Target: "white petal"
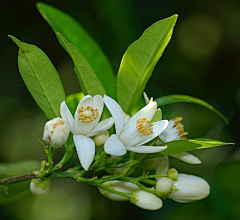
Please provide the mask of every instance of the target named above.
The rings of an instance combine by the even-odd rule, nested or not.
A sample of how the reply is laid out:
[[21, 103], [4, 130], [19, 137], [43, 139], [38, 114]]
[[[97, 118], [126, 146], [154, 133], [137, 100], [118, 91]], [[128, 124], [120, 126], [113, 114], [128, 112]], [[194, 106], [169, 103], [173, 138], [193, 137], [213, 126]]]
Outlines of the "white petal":
[[113, 117], [115, 121], [116, 134], [119, 136], [122, 131], [124, 127], [125, 121], [125, 116], [123, 111], [121, 107], [116, 101], [109, 97], [105, 95], [103, 99], [105, 104], [109, 110]]
[[117, 135], [114, 134], [112, 135], [105, 141], [104, 145], [104, 149], [106, 153], [111, 155], [114, 156], [121, 156], [125, 155], [127, 151], [126, 150], [126, 149], [122, 142], [118, 139]]
[[[168, 123], [168, 121], [166, 120], [161, 120], [163, 121], [154, 122], [153, 125], [153, 134], [151, 135], [141, 136], [136, 129], [137, 128], [133, 128], [137, 133], [140, 136], [136, 136], [135, 133], [133, 134], [132, 135], [133, 138], [129, 137], [125, 131], [126, 130], [126, 131], [130, 130], [131, 127], [124, 129], [120, 137], [121, 140], [128, 138], [129, 141], [126, 145], [124, 140], [123, 144], [124, 142], [125, 146], [131, 146], [142, 145], [152, 140], [156, 137], [167, 127]], [[125, 136], [123, 138], [123, 134], [127, 136]]]
[[150, 103], [136, 113], [128, 122], [125, 127], [126, 128], [130, 126], [135, 127], [136, 127], [137, 120], [144, 117], [147, 117], [147, 120], [151, 120], [155, 113], [157, 109], [157, 104], [156, 102], [152, 102]]
[[79, 159], [81, 164], [85, 170], [89, 170], [88, 169], [92, 162], [94, 158], [95, 152], [95, 144], [93, 140], [92, 139], [82, 135], [74, 135], [73, 137], [75, 145]]
[[95, 124], [95, 126], [98, 122], [102, 114], [103, 110], [103, 105], [104, 107], [102, 96], [98, 95], [95, 95], [93, 98], [93, 107], [94, 109], [98, 109], [99, 116], [98, 117], [95, 121], [94, 119]]
[[60, 109], [61, 116], [64, 121], [69, 125], [71, 132], [73, 132], [73, 127], [74, 119], [65, 101], [64, 100], [61, 104]]
[[146, 104], [148, 104], [150, 101], [146, 93], [144, 91], [143, 93], [144, 99]]
[[78, 112], [82, 105], [84, 109], [85, 108], [89, 106], [92, 107], [93, 107], [93, 99], [90, 95], [86, 95], [80, 102], [77, 107], [75, 114], [74, 125], [74, 134], [82, 135], [86, 135], [90, 133], [95, 125], [96, 124], [95, 120], [90, 122], [91, 123], [86, 123], [78, 120], [78, 116], [79, 114]]
[[157, 147], [153, 146], [136, 146], [132, 147], [126, 147], [127, 150], [132, 151], [138, 153], [156, 153], [164, 150], [168, 147], [166, 146], [155, 146]]
[[105, 131], [109, 129], [114, 124], [114, 120], [113, 117], [111, 117], [99, 122], [95, 128], [86, 136], [89, 136], [90, 137], [95, 135], [103, 131]]
[[197, 157], [187, 152], [182, 152], [180, 153], [169, 155], [175, 158], [179, 159], [187, 163], [192, 164], [200, 164], [201, 162]]

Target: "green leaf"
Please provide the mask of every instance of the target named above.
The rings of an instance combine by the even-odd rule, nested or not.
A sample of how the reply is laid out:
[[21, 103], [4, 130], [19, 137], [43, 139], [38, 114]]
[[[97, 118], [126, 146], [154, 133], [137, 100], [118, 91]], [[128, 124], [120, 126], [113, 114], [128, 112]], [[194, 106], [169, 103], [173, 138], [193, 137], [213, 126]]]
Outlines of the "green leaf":
[[157, 110], [154, 115], [151, 121], [152, 122], [156, 122], [162, 120], [162, 113], [161, 109], [157, 109]]
[[177, 15], [168, 18], [157, 22], [144, 31], [141, 37], [136, 41], [131, 44], [126, 51], [122, 59], [118, 74], [117, 81], [117, 98], [124, 111], [129, 114], [133, 108], [139, 99], [143, 92], [147, 82], [151, 75], [153, 71], [155, 66], [162, 55], [166, 47], [170, 40], [173, 30], [175, 24], [177, 19]]
[[194, 150], [207, 148], [220, 146], [227, 145], [231, 145], [234, 143], [230, 143], [222, 142], [217, 140], [201, 138], [195, 138], [197, 139], [179, 140], [173, 141], [166, 143], [160, 145], [165, 146], [167, 145], [167, 149], [158, 153], [150, 154], [147, 155], [146, 159], [154, 158], [164, 156], [170, 155], [183, 152], [188, 151]]
[[19, 71], [29, 91], [33, 97], [36, 102], [46, 115], [50, 119], [60, 116], [60, 106], [61, 102], [65, 100], [65, 94], [64, 89], [57, 71], [45, 53], [36, 46], [21, 42], [16, 38], [9, 35], [13, 42], [17, 44], [19, 48], [18, 59], [18, 63]]
[[229, 123], [228, 119], [221, 113], [213, 107], [213, 106], [206, 102], [200, 99], [185, 95], [179, 95], [175, 94], [177, 95], [169, 95], [158, 98], [155, 100], [158, 104], [158, 106], [162, 106], [164, 105], [176, 103], [183, 102], [191, 103], [199, 105], [208, 109], [216, 114], [222, 118], [225, 122], [227, 124]]
[[[84, 29], [77, 21], [67, 14], [49, 5], [42, 3], [37, 3], [37, 7], [39, 11], [43, 17], [48, 23], [56, 34], [59, 32], [66, 40], [77, 48], [88, 61], [91, 67], [103, 85], [108, 95], [114, 98], [116, 97], [116, 77], [115, 77], [111, 66], [108, 60], [102, 50], [98, 45], [93, 39]], [[57, 37], [61, 44], [68, 53], [69, 51], [66, 46], [59, 37], [60, 37], [58, 34]]]
[[81, 88], [82, 89], [84, 94], [88, 94], [92, 96], [96, 95], [98, 94], [103, 96], [106, 92], [102, 84], [97, 77], [94, 71], [88, 61], [80, 51], [74, 46], [70, 43], [59, 33], [57, 33], [57, 35], [63, 44], [65, 45], [66, 49], [71, 57], [73, 61], [75, 67], [75, 71], [80, 84]]
[[0, 163], [0, 178], [5, 178], [20, 175], [24, 174], [31, 171], [39, 169], [40, 165], [39, 161], [35, 160], [25, 160], [20, 162], [14, 163]]

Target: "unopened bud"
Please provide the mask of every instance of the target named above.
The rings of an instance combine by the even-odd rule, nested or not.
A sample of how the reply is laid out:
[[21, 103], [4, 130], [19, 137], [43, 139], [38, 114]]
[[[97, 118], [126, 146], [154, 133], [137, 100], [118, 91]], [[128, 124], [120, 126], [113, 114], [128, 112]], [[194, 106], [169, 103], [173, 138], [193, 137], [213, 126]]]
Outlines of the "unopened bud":
[[94, 141], [96, 146], [99, 147], [103, 146], [103, 145], [105, 142], [109, 137], [109, 132], [107, 131], [103, 131], [98, 134], [94, 136]]
[[[117, 180], [111, 180], [113, 181], [108, 181], [103, 183], [103, 185], [108, 187], [109, 188], [119, 192], [127, 193], [131, 193], [135, 190], [140, 188], [137, 185], [130, 182], [121, 181]], [[125, 201], [129, 200], [129, 198], [124, 196], [119, 195], [114, 193], [112, 193], [106, 190], [102, 189], [99, 186], [99, 190], [101, 194], [109, 199], [113, 200], [114, 201]]]
[[130, 202], [139, 207], [148, 210], [156, 210], [160, 209], [163, 205], [162, 201], [159, 197], [154, 194], [141, 190], [137, 190], [133, 192], [130, 199]]
[[35, 178], [37, 179], [32, 179], [30, 185], [30, 191], [36, 196], [41, 197], [45, 197], [48, 193], [50, 189], [50, 186], [51, 182], [50, 178], [40, 179], [39, 179]]
[[203, 179], [199, 177], [191, 175], [183, 174], [179, 174], [178, 176], [178, 180], [174, 182], [174, 186], [179, 190], [174, 190], [169, 194], [169, 198], [182, 203], [191, 202], [202, 199], [208, 196], [210, 192], [210, 187], [208, 183]]
[[[160, 164], [156, 169], [156, 174], [160, 174], [167, 173], [169, 169], [169, 161], [168, 156], [163, 156], [165, 157], [161, 157], [159, 158]], [[160, 179], [162, 177], [157, 177], [156, 180]]]
[[66, 142], [68, 138], [70, 131], [69, 125], [62, 119], [58, 117], [59, 118], [55, 118], [47, 122], [46, 123], [44, 127], [43, 139], [46, 143], [50, 144], [53, 148], [58, 148], [64, 145]]
[[170, 193], [173, 186], [173, 180], [169, 178], [165, 177], [164, 177], [160, 179], [159, 179], [156, 184], [157, 195], [160, 196], [164, 196]]
[[172, 168], [168, 170], [168, 177], [172, 179], [173, 180], [177, 180], [178, 176], [178, 171], [174, 168]]

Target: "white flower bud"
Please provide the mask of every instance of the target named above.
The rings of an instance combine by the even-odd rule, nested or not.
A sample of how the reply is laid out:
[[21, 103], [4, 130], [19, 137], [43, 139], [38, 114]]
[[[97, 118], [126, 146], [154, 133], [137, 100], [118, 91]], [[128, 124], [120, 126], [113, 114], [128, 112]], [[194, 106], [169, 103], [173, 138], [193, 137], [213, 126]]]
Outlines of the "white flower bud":
[[160, 209], [163, 205], [162, 201], [159, 197], [154, 194], [141, 190], [137, 190], [133, 192], [130, 199], [130, 202], [139, 207], [148, 210], [156, 210]]
[[66, 142], [68, 138], [70, 130], [68, 123], [67, 123], [62, 119], [58, 117], [59, 118], [55, 118], [47, 122], [46, 123], [44, 127], [43, 139], [46, 143], [50, 144], [53, 148], [58, 148], [64, 145]]
[[174, 186], [177, 187], [178, 191], [173, 191], [169, 194], [169, 198], [182, 203], [191, 202], [202, 199], [208, 196], [210, 192], [210, 187], [208, 183], [203, 179], [199, 177], [191, 175], [183, 174], [179, 174], [178, 176], [178, 180], [174, 182]]
[[[131, 193], [135, 190], [140, 188], [137, 185], [130, 182], [121, 181], [117, 180], [111, 180], [113, 181], [108, 181], [103, 183], [104, 186], [108, 186], [107, 187], [116, 191], [127, 193]], [[110, 199], [114, 201], [128, 201], [129, 199], [129, 198], [124, 196], [118, 195], [114, 193], [112, 193], [106, 190], [102, 189], [99, 186], [99, 190], [101, 194], [109, 199]]]
[[169, 155], [175, 158], [179, 159], [187, 163], [192, 164], [200, 164], [201, 162], [197, 157], [187, 152], [182, 152], [180, 153]]
[[103, 145], [105, 142], [109, 137], [109, 132], [107, 131], [103, 131], [94, 136], [94, 141], [96, 146], [99, 147], [103, 146]]
[[173, 180], [169, 178], [165, 177], [164, 177], [160, 179], [159, 179], [156, 184], [157, 195], [160, 196], [164, 196], [170, 193], [173, 186]]
[[45, 197], [48, 193], [50, 189], [50, 186], [51, 182], [50, 178], [47, 178], [43, 179], [32, 179], [30, 185], [30, 191], [36, 196], [41, 197]]
[[[169, 161], [168, 156], [163, 156], [165, 157], [160, 157], [159, 160], [160, 164], [157, 168], [156, 170], [156, 174], [160, 174], [167, 173], [169, 169]], [[162, 177], [157, 177], [156, 180], [160, 179]]]

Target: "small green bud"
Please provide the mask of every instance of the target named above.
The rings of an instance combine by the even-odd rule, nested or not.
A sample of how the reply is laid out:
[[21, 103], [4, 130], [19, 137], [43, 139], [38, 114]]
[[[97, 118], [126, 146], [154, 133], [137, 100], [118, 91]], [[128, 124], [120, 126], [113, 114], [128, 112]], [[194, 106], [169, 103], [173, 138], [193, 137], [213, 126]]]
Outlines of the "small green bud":
[[30, 190], [35, 196], [42, 197], [42, 198], [46, 196], [48, 193], [50, 189], [50, 186], [51, 182], [50, 178], [38, 179], [37, 177], [36, 179], [32, 179], [30, 185]]
[[160, 196], [164, 196], [170, 193], [172, 189], [173, 185], [173, 180], [169, 178], [165, 177], [163, 177], [157, 181], [156, 185], [157, 195]]
[[174, 168], [172, 168], [168, 170], [168, 177], [172, 179], [173, 180], [177, 180], [178, 176], [178, 171]]
[[107, 131], [103, 131], [98, 134], [94, 136], [94, 141], [96, 146], [99, 147], [103, 146], [103, 145], [105, 142], [109, 137], [109, 132]]

